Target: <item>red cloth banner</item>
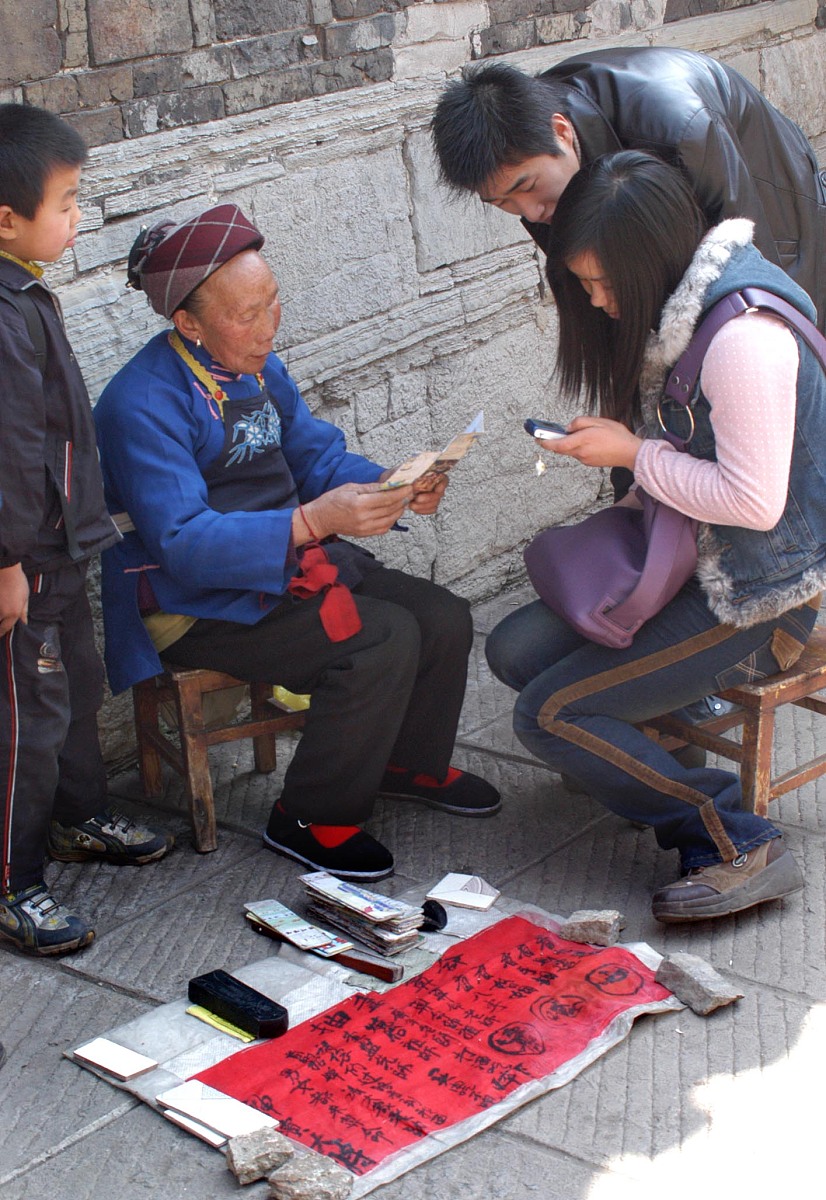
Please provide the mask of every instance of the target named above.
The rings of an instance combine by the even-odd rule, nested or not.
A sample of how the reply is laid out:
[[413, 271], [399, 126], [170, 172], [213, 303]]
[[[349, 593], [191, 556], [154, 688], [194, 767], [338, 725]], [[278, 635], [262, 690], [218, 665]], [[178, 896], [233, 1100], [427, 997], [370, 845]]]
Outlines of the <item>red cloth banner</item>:
[[671, 994], [654, 980], [654, 973], [624, 948], [597, 948], [567, 941], [521, 917], [509, 917], [448, 950], [426, 971], [384, 993], [356, 994], [274, 1040], [237, 1053], [193, 1077], [277, 1118], [282, 1133], [332, 1158], [357, 1175], [365, 1174], [391, 1155], [436, 1130], [443, 1129], [495, 1105], [525, 1083], [545, 1077], [579, 1053], [624, 1010], [665, 999]]

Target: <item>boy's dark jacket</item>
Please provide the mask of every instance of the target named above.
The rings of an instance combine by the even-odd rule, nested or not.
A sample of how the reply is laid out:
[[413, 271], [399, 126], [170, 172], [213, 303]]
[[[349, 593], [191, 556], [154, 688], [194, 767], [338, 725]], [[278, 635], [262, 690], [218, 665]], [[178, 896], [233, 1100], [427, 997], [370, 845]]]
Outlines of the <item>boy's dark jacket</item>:
[[[774, 108], [744, 77], [704, 55], [677, 49], [655, 47], [594, 51], [567, 59], [539, 77], [564, 86], [565, 98], [559, 109], [570, 118], [579, 140], [582, 164], [623, 148], [649, 151], [684, 170], [712, 227], [726, 217], [745, 216], [755, 223], [754, 243], [766, 258], [782, 267], [815, 301], [820, 329], [826, 330], [826, 188], [811, 147], [800, 128]], [[551, 237], [549, 225], [523, 222], [540, 247], [546, 251]]]
[[64, 331], [57, 300], [47, 287], [22, 266], [0, 256], [0, 282], [13, 292], [27, 291], [42, 318], [46, 342], [46, 364], [41, 374], [24, 316], [0, 294], [0, 568], [21, 563], [28, 576], [89, 558], [120, 539], [104, 503], [91, 406], [81, 374]]

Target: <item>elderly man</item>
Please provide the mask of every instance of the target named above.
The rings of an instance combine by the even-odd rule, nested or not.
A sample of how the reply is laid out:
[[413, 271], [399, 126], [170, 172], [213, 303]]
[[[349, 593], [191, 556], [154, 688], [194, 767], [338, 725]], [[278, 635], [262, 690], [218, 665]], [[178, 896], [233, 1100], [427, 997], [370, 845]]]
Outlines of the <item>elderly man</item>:
[[430, 491], [380, 487], [389, 472], [348, 450], [340, 430], [312, 416], [272, 346], [281, 313], [277, 281], [260, 253], [264, 237], [236, 206], [225, 203], [178, 225], [164, 221], [139, 235], [130, 255], [129, 280], [174, 327], [154, 337], [108, 384], [95, 410], [107, 501], [112, 511], [128, 513], [135, 528], [103, 560], [103, 590], [107, 667], [115, 692], [162, 670], [162, 664], [221, 670], [243, 679], [269, 681], [312, 696], [306, 724], [263, 836], [265, 845], [310, 867], [351, 879], [374, 880], [393, 872], [393, 855], [359, 826], [370, 816], [376, 794], [419, 801], [452, 814], [487, 817], [500, 809], [499, 795], [489, 783], [449, 765], [465, 688], [472, 629], [468, 604], [442, 587], [381, 565], [369, 552], [342, 539], [387, 533], [407, 507], [421, 514], [435, 513], [447, 480]]
[[540, 247], [547, 252], [551, 235], [549, 224], [560, 195], [580, 166], [618, 149], [636, 149], [654, 153], [684, 171], [710, 226], [729, 216], [746, 216], [755, 222], [755, 244], [767, 259], [781, 266], [815, 300], [821, 329], [826, 330], [826, 188], [812, 148], [800, 128], [774, 108], [745, 78], [729, 67], [697, 52], [661, 47], [595, 50], [567, 59], [535, 78], [501, 62], [466, 68], [462, 77], [449, 83], [438, 102], [432, 122], [433, 139], [443, 178], [453, 190], [475, 192], [483, 201], [518, 216]]

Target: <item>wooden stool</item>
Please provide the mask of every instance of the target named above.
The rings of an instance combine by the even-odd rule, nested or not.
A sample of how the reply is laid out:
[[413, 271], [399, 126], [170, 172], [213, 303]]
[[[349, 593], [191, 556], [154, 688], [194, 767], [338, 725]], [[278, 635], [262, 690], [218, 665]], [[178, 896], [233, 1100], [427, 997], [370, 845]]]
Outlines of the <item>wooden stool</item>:
[[[226, 674], [210, 670], [171, 669], [162, 674], [143, 681], [133, 687], [133, 696], [139, 767], [144, 794], [157, 797], [163, 790], [161, 757], [184, 779], [190, 810], [196, 849], [201, 853], [217, 849], [213, 791], [208, 760], [208, 746], [252, 737], [256, 770], [262, 773], [274, 771], [276, 764], [275, 733], [300, 728], [304, 722], [304, 713], [290, 710], [272, 700], [272, 685], [261, 683], [246, 684]], [[250, 719], [206, 727], [202, 701], [207, 694], [240, 687], [249, 687], [251, 706]], [[164, 703], [172, 703], [177, 713], [180, 747], [160, 729], [159, 710]]]
[[[776, 710], [786, 704], [792, 704], [826, 717], [826, 699], [816, 697], [815, 693], [826, 687], [826, 627], [816, 627], [799, 659], [791, 669], [756, 682], [738, 686], [721, 693], [722, 698], [739, 706], [739, 710], [698, 725], [691, 725], [668, 714], [647, 722], [641, 727], [655, 736], [664, 735], [668, 749], [678, 744], [691, 743], [739, 763], [744, 803], [759, 815], [766, 816], [770, 801], [826, 773], [826, 754], [821, 754], [772, 780], [772, 752]], [[742, 726], [742, 743], [719, 735], [736, 726]]]

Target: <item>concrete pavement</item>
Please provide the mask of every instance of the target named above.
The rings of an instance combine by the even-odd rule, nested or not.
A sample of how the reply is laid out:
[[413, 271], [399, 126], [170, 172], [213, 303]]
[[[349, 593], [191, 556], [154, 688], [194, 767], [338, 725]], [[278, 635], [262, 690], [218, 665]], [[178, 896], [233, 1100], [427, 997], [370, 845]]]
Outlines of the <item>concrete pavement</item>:
[[[737, 984], [745, 999], [704, 1019], [688, 1011], [641, 1019], [626, 1039], [566, 1086], [527, 1105], [487, 1131], [374, 1193], [383, 1200], [520, 1200], [637, 1200], [651, 1198], [796, 1195], [819, 1178], [823, 1066], [826, 1061], [826, 975], [824, 905], [826, 878], [826, 779], [806, 786], [775, 803], [772, 813], [806, 874], [805, 891], [730, 919], [688, 927], [662, 927], [649, 915], [650, 892], [677, 876], [676, 856], [659, 850], [650, 831], [635, 829], [581, 795], [570, 794], [514, 740], [510, 726], [511, 694], [489, 676], [482, 652], [485, 631], [526, 593], [517, 591], [476, 607], [476, 643], [456, 762], [491, 779], [504, 793], [503, 811], [488, 821], [461, 820], [404, 802], [380, 802], [370, 828], [396, 855], [397, 874], [377, 887], [394, 893], [431, 884], [449, 869], [479, 873], [507, 894], [564, 916], [579, 908], [619, 908], [627, 917], [622, 939], [646, 941], [663, 953], [683, 950], [702, 956]], [[277, 781], [254, 774], [249, 742], [213, 750], [219, 850], [203, 857], [192, 849], [179, 781], [169, 774], [165, 795], [152, 806], [141, 800], [136, 771], [113, 776], [110, 791], [177, 835], [178, 847], [165, 861], [142, 868], [51, 864], [47, 877], [60, 898], [93, 921], [97, 940], [81, 954], [49, 962], [0, 950], [0, 1037], [9, 1055], [0, 1072], [0, 1186], [4, 1200], [102, 1200], [119, 1195], [134, 1200], [211, 1200], [240, 1195], [221, 1155], [61, 1055], [63, 1050], [185, 995], [188, 978], [219, 965], [230, 971], [265, 956], [269, 944], [251, 934], [239, 912], [253, 879], [256, 893], [299, 908], [298, 866], [261, 848], [260, 835]], [[826, 745], [814, 715], [796, 709], [780, 717], [776, 752], [781, 766]], [[240, 1193], [252, 1200], [267, 1196], [267, 1185], [257, 1183]], [[289, 757], [289, 739], [279, 743], [279, 775]]]

